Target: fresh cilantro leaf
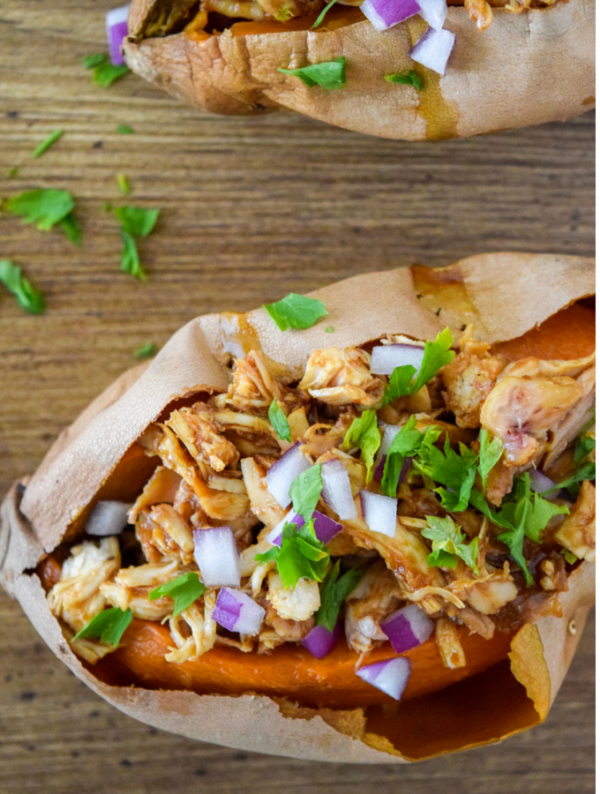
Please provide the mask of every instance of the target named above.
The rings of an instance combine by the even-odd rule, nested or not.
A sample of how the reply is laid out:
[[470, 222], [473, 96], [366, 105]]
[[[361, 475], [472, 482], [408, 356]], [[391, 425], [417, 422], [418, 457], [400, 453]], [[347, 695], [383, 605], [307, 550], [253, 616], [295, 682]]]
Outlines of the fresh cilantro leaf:
[[107, 62], [108, 58], [107, 53], [98, 53], [96, 54], [92, 54], [84, 57], [83, 62], [85, 69], [92, 69], [99, 65]]
[[18, 175], [19, 171], [19, 167], [17, 166], [13, 166], [8, 172], [6, 178], [9, 179], [15, 178]]
[[328, 548], [316, 538], [313, 522], [309, 521], [299, 528], [294, 524], [286, 523], [283, 528], [281, 546], [272, 548], [268, 552], [256, 555], [255, 560], [262, 562], [276, 561], [277, 569], [285, 589], [294, 588], [300, 578], [305, 578], [315, 581], [322, 581], [326, 574], [330, 558]]
[[323, 9], [317, 18], [315, 22], [311, 27], [311, 30], [318, 28], [322, 23], [327, 13], [338, 0], [331, 0]]
[[109, 62], [105, 61], [95, 66], [93, 73], [93, 79], [96, 84], [102, 87], [107, 87], [117, 80], [128, 74], [131, 71], [128, 66], [124, 65], [116, 66]]
[[63, 134], [63, 130], [59, 129], [55, 130], [41, 143], [38, 146], [34, 151], [32, 156], [35, 158], [39, 157], [57, 141]]
[[123, 242], [123, 250], [121, 256], [121, 270], [137, 278], [142, 281], [147, 281], [148, 277], [141, 265], [136, 243], [134, 237], [129, 233], [125, 231], [121, 231], [121, 235]]
[[19, 305], [26, 311], [33, 314], [41, 314], [45, 308], [45, 302], [43, 293], [33, 288], [30, 282], [22, 276], [20, 268], [8, 260], [0, 260], [0, 282], [4, 284], [6, 288], [16, 296]]
[[292, 440], [291, 430], [286, 416], [282, 409], [278, 405], [277, 400], [274, 399], [269, 408], [268, 417], [279, 439], [291, 442]]
[[332, 326], [328, 326], [325, 330], [326, 333], [333, 333], [334, 331], [333, 327]]
[[125, 196], [131, 192], [131, 187], [126, 175], [120, 172], [117, 176], [117, 182], [120, 190]]
[[468, 545], [464, 543], [466, 536], [449, 516], [443, 517], [426, 516], [428, 527], [420, 532], [424, 537], [432, 541], [432, 552], [428, 557], [427, 561], [429, 565], [434, 566], [456, 567], [456, 557], [462, 559], [479, 577], [479, 570], [477, 566], [477, 559], [479, 547], [478, 537], [473, 538]]
[[465, 510], [468, 505], [471, 491], [475, 481], [477, 462], [477, 456], [463, 444], [459, 444], [460, 456], [452, 449], [448, 435], [446, 435], [443, 452], [432, 444], [423, 446], [413, 464], [420, 473], [436, 483], [441, 483], [442, 487], [435, 489], [441, 498], [442, 507], [449, 512], [456, 512]]
[[385, 77], [386, 81], [394, 83], [413, 86], [416, 90], [421, 91], [423, 88], [423, 80], [414, 70], [410, 70], [403, 73], [387, 75]]
[[353, 446], [359, 446], [361, 450], [363, 460], [367, 467], [367, 476], [366, 480], [367, 484], [371, 481], [373, 475], [374, 463], [374, 458], [381, 444], [381, 435], [377, 423], [377, 415], [375, 410], [365, 410], [359, 418], [355, 418], [352, 423], [345, 436], [342, 448], [347, 449]]
[[595, 449], [596, 445], [595, 437], [587, 435], [584, 433], [578, 437], [574, 453], [574, 462], [576, 466], [579, 466], [585, 457], [586, 457]]
[[289, 69], [279, 68], [278, 71], [288, 75], [296, 76], [309, 87], [320, 86], [327, 90], [334, 90], [342, 88], [346, 82], [345, 68], [346, 60], [345, 55], [332, 61], [319, 63], [296, 69]]
[[156, 345], [152, 341], [141, 346], [135, 350], [133, 355], [137, 359], [142, 359], [149, 358], [155, 355], [157, 351]]
[[530, 503], [526, 500], [521, 500], [515, 504], [511, 522], [513, 525], [511, 529], [499, 535], [498, 540], [507, 545], [510, 551], [511, 555], [521, 568], [525, 576], [527, 586], [533, 585], [533, 579], [526, 562], [523, 552], [523, 546], [525, 534], [525, 527], [530, 507]]
[[481, 476], [483, 491], [485, 493], [488, 474], [500, 459], [503, 452], [503, 444], [501, 439], [492, 435], [487, 429], [482, 428], [479, 436], [480, 448], [478, 469]]
[[290, 328], [300, 330], [312, 327], [323, 317], [328, 313], [322, 301], [293, 293], [290, 293], [280, 301], [263, 306], [282, 332]]
[[191, 605], [205, 592], [206, 588], [204, 584], [200, 581], [197, 573], [193, 572], [187, 572], [168, 582], [153, 589], [149, 594], [150, 600], [155, 600], [164, 596], [168, 596], [174, 600], [174, 605], [173, 616], [177, 616]]
[[134, 237], [147, 237], [152, 231], [158, 218], [160, 211], [125, 205], [115, 209], [115, 214], [121, 224], [121, 229]]
[[595, 480], [595, 462], [591, 461], [586, 463], [572, 476], [557, 484], [552, 488], [545, 491], [540, 495], [544, 496], [553, 492], [565, 489], [574, 495], [577, 495], [579, 491], [579, 484], [585, 480], [591, 481]]
[[45, 231], [50, 229], [68, 215], [74, 208], [74, 202], [72, 197], [67, 191], [55, 189], [46, 189], [41, 188], [26, 192], [8, 200], [5, 207], [11, 212], [22, 217], [25, 223], [32, 223], [37, 222], [37, 229]]
[[82, 245], [82, 232], [78, 222], [72, 212], [71, 212], [60, 221], [59, 224], [67, 237], [78, 247]]
[[434, 426], [429, 426], [424, 433], [415, 429], [416, 418], [413, 414], [400, 430], [394, 439], [386, 457], [381, 485], [384, 494], [393, 498], [396, 496], [399, 479], [403, 464], [407, 457], [413, 457], [419, 454], [422, 447], [434, 444], [441, 432], [441, 428]]
[[578, 558], [571, 552], [567, 549], [562, 549], [561, 552], [565, 559], [569, 564], [574, 564], [577, 562]]
[[328, 631], [333, 632], [342, 606], [346, 599], [363, 577], [365, 569], [359, 566], [353, 567], [341, 576], [339, 574], [340, 563], [338, 559], [325, 578], [320, 589], [321, 604], [315, 616], [316, 624], [324, 626]]
[[299, 474], [294, 480], [290, 488], [294, 512], [304, 518], [305, 522], [310, 522], [321, 494], [323, 486], [320, 463]]
[[116, 133], [117, 131], [117, 134], [125, 135], [134, 134], [134, 131], [129, 125], [125, 124], [120, 124], [117, 128]]
[[384, 406], [398, 398], [416, 393], [437, 373], [439, 369], [452, 361], [455, 355], [450, 349], [453, 342], [453, 337], [448, 328], [438, 334], [434, 342], [426, 342], [423, 359], [418, 374], [413, 366], [409, 365], [395, 368], [390, 378], [384, 397]]
[[129, 608], [124, 611], [117, 607], [107, 609], [101, 612], [76, 634], [73, 640], [85, 638], [99, 638], [101, 643], [116, 648], [118, 645], [124, 632], [131, 622], [133, 617], [132, 611]]

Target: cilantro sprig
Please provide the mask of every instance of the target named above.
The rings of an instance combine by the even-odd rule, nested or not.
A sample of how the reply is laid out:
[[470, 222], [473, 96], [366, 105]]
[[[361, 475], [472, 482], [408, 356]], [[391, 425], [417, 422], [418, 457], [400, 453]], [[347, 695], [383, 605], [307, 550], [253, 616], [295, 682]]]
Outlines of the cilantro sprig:
[[312, 26], [311, 25], [311, 30], [314, 30], [320, 26], [329, 10], [330, 10], [337, 1], [338, 0], [331, 0], [323, 9]]
[[107, 54], [102, 53], [88, 55], [83, 59], [84, 67], [93, 71], [93, 79], [96, 84], [102, 87], [107, 87], [117, 80], [128, 74], [131, 70], [125, 65], [116, 66], [111, 63]]
[[123, 243], [123, 249], [121, 257], [121, 270], [143, 281], [147, 281], [148, 277], [141, 264], [135, 238], [146, 238], [152, 231], [158, 218], [160, 211], [125, 205], [114, 209], [115, 214], [121, 225], [121, 235]]
[[317, 85], [327, 90], [332, 90], [341, 89], [346, 83], [346, 76], [345, 72], [346, 60], [345, 55], [334, 60], [295, 69], [278, 68], [278, 72], [297, 77], [306, 85], [311, 88]]
[[479, 541], [477, 537], [473, 538], [468, 544], [464, 543], [466, 536], [455, 522], [448, 516], [442, 518], [433, 516], [426, 516], [428, 528], [422, 530], [421, 534], [426, 538], [432, 541], [432, 550], [427, 559], [428, 565], [438, 567], [455, 568], [460, 557], [479, 577], [479, 570], [477, 564], [477, 560], [479, 549]]
[[381, 483], [381, 487], [384, 494], [392, 498], [396, 497], [399, 479], [403, 464], [406, 458], [419, 455], [424, 447], [433, 445], [441, 433], [441, 428], [434, 425], [427, 427], [424, 433], [415, 428], [416, 419], [413, 414], [395, 437], [387, 454]]
[[99, 638], [102, 644], [110, 646], [114, 649], [118, 646], [123, 634], [131, 622], [133, 617], [132, 610], [128, 608], [124, 611], [117, 607], [107, 609], [101, 612], [76, 634], [72, 641], [85, 638]]
[[273, 399], [268, 412], [269, 420], [275, 431], [277, 436], [280, 440], [291, 442], [292, 440], [291, 430], [286, 415], [280, 407], [276, 399]]
[[418, 373], [413, 365], [406, 365], [394, 368], [384, 395], [384, 405], [388, 404], [399, 397], [411, 395], [417, 392], [444, 366], [453, 360], [455, 353], [450, 349], [454, 340], [451, 331], [447, 328], [438, 334], [433, 342], [426, 342], [423, 359]]
[[23, 276], [20, 267], [7, 260], [0, 260], [0, 281], [10, 292], [14, 294], [20, 307], [32, 314], [41, 314], [45, 308], [45, 301], [43, 293], [32, 286], [28, 279]]
[[363, 567], [355, 566], [340, 576], [340, 561], [337, 560], [325, 578], [320, 589], [321, 604], [315, 616], [316, 624], [323, 626], [329, 631], [333, 632], [342, 606], [348, 596], [354, 589], [363, 576], [365, 571]]
[[282, 332], [290, 329], [303, 330], [312, 327], [322, 318], [328, 315], [325, 305], [320, 300], [293, 293], [289, 293], [286, 297], [277, 302], [270, 304], [264, 304], [263, 307], [268, 313]]
[[482, 483], [483, 492], [485, 493], [487, 482], [487, 476], [502, 456], [504, 449], [503, 444], [501, 439], [492, 435], [487, 429], [482, 428], [479, 437], [480, 448], [478, 468]]
[[463, 511], [467, 508], [471, 491], [475, 482], [477, 467], [477, 454], [460, 442], [459, 446], [459, 455], [452, 447], [447, 433], [444, 443], [443, 451], [431, 444], [422, 446], [419, 456], [412, 462], [416, 469], [427, 479], [443, 486], [433, 489], [440, 495], [442, 507], [449, 512]]
[[197, 573], [193, 572], [186, 572], [178, 577], [155, 588], [149, 594], [150, 601], [166, 596], [174, 599], [174, 605], [173, 616], [176, 616], [185, 610], [201, 596], [202, 596], [206, 589], [205, 585], [200, 581]]
[[307, 522], [311, 521], [323, 488], [322, 471], [321, 463], [313, 466], [300, 474], [295, 478], [291, 485], [290, 490], [294, 512], [299, 515]]
[[377, 415], [375, 410], [364, 410], [360, 417], [354, 419], [350, 427], [346, 433], [342, 446], [346, 450], [353, 446], [360, 446], [362, 457], [367, 467], [367, 477], [366, 482], [369, 483], [373, 477], [374, 461], [375, 456], [381, 444], [381, 434], [377, 424]]
[[574, 462], [576, 469], [574, 474], [544, 492], [542, 496], [561, 490], [567, 490], [574, 496], [578, 495], [580, 488], [580, 483], [586, 480], [595, 480], [595, 462], [591, 460], [585, 461], [585, 458], [595, 449], [596, 443], [594, 437], [587, 435], [587, 431], [594, 420], [592, 419], [583, 429], [576, 442], [574, 453]]
[[392, 83], [413, 86], [416, 90], [421, 91], [424, 85], [423, 80], [414, 70], [410, 70], [403, 73], [398, 73], [385, 76], [385, 80]]
[[62, 136], [64, 131], [60, 129], [56, 129], [46, 139], [37, 146], [32, 155], [33, 158], [38, 158], [44, 153]]
[[314, 524], [312, 520], [298, 528], [295, 524], [285, 523], [282, 533], [281, 547], [275, 546], [266, 553], [256, 555], [255, 560], [261, 562], [275, 561], [277, 569], [285, 589], [295, 588], [299, 579], [304, 578], [319, 582], [323, 580], [329, 567], [330, 557], [328, 547], [317, 539], [314, 529]]
[[23, 223], [37, 223], [38, 230], [47, 231], [56, 225], [60, 225], [68, 238], [78, 245], [81, 241], [81, 233], [77, 222], [73, 214], [75, 203], [72, 196], [65, 190], [41, 188], [25, 192], [8, 200], [5, 205], [9, 211], [23, 218]]

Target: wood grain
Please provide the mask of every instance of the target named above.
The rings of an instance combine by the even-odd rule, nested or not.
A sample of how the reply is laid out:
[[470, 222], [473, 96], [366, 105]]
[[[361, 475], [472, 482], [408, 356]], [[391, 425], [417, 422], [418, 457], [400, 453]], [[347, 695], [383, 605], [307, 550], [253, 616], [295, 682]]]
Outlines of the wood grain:
[[[98, 392], [134, 361], [132, 351], [147, 340], [160, 345], [183, 323], [197, 314], [224, 309], [245, 310], [293, 291], [306, 291], [359, 272], [412, 264], [442, 265], [469, 254], [491, 250], [518, 250], [593, 255], [594, 123], [590, 114], [571, 122], [470, 140], [423, 145], [367, 138], [284, 113], [253, 119], [212, 117], [182, 106], [131, 75], [107, 90], [94, 86], [80, 63], [84, 55], [104, 49], [103, 15], [110, 1], [76, 0], [3, 0], [0, 10], [0, 195], [6, 197], [34, 187], [61, 187], [73, 192], [84, 231], [84, 247], [76, 249], [58, 232], [41, 233], [6, 213], [0, 217], [0, 257], [15, 260], [47, 295], [48, 308], [44, 317], [25, 316], [6, 293], [0, 294], [0, 495], [14, 478], [34, 470], [55, 436]], [[593, 630], [591, 624], [547, 724], [500, 746], [403, 768], [311, 764], [240, 753], [159, 733], [116, 712], [79, 683], [53, 658], [13, 601], [0, 594], [0, 793], [43, 791], [49, 794], [117, 792], [234, 792], [359, 792], [404, 790], [416, 794], [459, 790], [465, 794], [591, 792], [593, 788]], [[151, 280], [146, 286], [118, 272], [120, 244], [116, 220], [102, 209], [107, 201], [162, 208], [156, 232], [140, 246]], [[61, 140], [39, 160], [30, 158], [35, 146], [57, 127], [66, 131]], [[124, 200], [116, 184], [117, 173], [126, 173], [135, 190]], [[135, 135], [115, 134], [120, 123], [130, 124]], [[2, 178], [15, 165], [20, 169], [16, 179]]]

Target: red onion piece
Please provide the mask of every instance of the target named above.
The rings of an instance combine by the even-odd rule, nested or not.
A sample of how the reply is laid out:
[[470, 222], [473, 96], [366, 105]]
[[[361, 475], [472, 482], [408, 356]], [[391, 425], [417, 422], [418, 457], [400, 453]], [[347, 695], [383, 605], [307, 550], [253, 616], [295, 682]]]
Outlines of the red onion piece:
[[110, 59], [113, 64], [117, 66], [125, 63], [121, 50], [123, 39], [127, 36], [128, 32], [127, 21], [129, 9], [129, 5], [113, 9], [107, 13], [105, 19]]
[[259, 633], [266, 611], [250, 597], [244, 593], [224, 587], [219, 592], [212, 615], [217, 624], [230, 631], [249, 636], [254, 636]]
[[[315, 533], [318, 540], [326, 544], [328, 543], [343, 529], [342, 525], [318, 511], [314, 511], [313, 516]], [[265, 538], [274, 545], [281, 547], [282, 533], [285, 523], [295, 523], [300, 529], [305, 523], [304, 518], [296, 514], [291, 509], [285, 517]]]
[[417, 43], [410, 53], [410, 57], [417, 62], [432, 70], [443, 76], [446, 71], [446, 66], [455, 42], [455, 34], [446, 29], [436, 30], [430, 27]]
[[331, 632], [323, 626], [316, 625], [301, 642], [301, 645], [307, 649], [316, 659], [322, 659], [330, 653], [334, 648], [340, 633], [340, 624], [338, 620], [335, 626], [333, 632]]
[[363, 680], [387, 694], [395, 700], [400, 700], [407, 683], [411, 669], [411, 665], [409, 660], [402, 657], [398, 657], [393, 659], [368, 665], [360, 668], [356, 673]]
[[99, 501], [95, 506], [87, 521], [85, 528], [87, 534], [98, 537], [106, 537], [120, 534], [127, 525], [127, 514], [132, 505], [131, 504], [118, 501]]
[[322, 464], [322, 475], [323, 487], [321, 495], [325, 502], [338, 516], [342, 520], [351, 520], [357, 518], [357, 513], [353, 498], [349, 476], [340, 460], [331, 460]]
[[387, 536], [394, 537], [396, 530], [397, 508], [398, 500], [390, 497], [363, 490], [360, 493], [363, 516], [365, 522], [371, 531], [378, 532]]
[[381, 32], [419, 13], [421, 8], [417, 0], [364, 0], [360, 7], [362, 12], [371, 22], [377, 31]]
[[312, 466], [302, 453], [298, 441], [269, 469], [266, 475], [267, 489], [281, 507], [286, 508], [291, 503], [290, 488], [297, 476]]
[[424, 347], [415, 345], [405, 344], [393, 344], [389, 345], [381, 345], [373, 348], [371, 356], [371, 364], [370, 369], [372, 374], [381, 375], [391, 375], [394, 369], [401, 366], [411, 365], [418, 371], [420, 368], [424, 355]]
[[194, 540], [195, 544], [194, 557], [201, 572], [202, 582], [207, 586], [230, 586], [239, 587], [241, 579], [241, 560], [234, 534], [230, 527], [223, 527], [194, 530]]
[[529, 472], [530, 476], [530, 484], [531, 490], [538, 493], [542, 493], [556, 487], [556, 483], [541, 472], [535, 469], [534, 469]]
[[418, 605], [411, 604], [396, 611], [381, 623], [381, 629], [388, 637], [395, 652], [402, 653], [425, 642], [431, 634], [434, 628], [434, 623]]
[[437, 30], [442, 28], [446, 19], [448, 10], [447, 0], [418, 0], [419, 4], [421, 8], [420, 15], [431, 27]]

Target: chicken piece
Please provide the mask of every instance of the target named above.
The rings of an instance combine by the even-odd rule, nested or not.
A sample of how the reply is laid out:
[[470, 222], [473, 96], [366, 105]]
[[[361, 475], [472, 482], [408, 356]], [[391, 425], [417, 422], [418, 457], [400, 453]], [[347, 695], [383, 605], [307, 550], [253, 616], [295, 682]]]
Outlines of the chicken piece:
[[193, 407], [173, 411], [165, 424], [172, 430], [183, 443], [195, 460], [204, 462], [212, 467], [215, 471], [220, 472], [228, 466], [236, 464], [239, 459], [239, 454], [234, 445], [219, 432], [214, 421], [212, 408], [204, 403], [196, 403]]
[[466, 666], [466, 658], [460, 640], [460, 636], [456, 626], [448, 617], [438, 617], [435, 622], [435, 638], [444, 666], [450, 669], [454, 669]]
[[[270, 542], [261, 537], [259, 533], [259, 542], [248, 547], [240, 552], [241, 561], [241, 579], [252, 578], [257, 568], [262, 565], [259, 561], [255, 560], [256, 555], [268, 552], [274, 546]], [[268, 527], [265, 527], [265, 535], [270, 531]]]
[[565, 376], [573, 378], [580, 376], [583, 372], [592, 368], [595, 360], [595, 353], [592, 353], [589, 357], [571, 360], [550, 360], [538, 359], [534, 357], [528, 357], [508, 364], [501, 374], [500, 379], [508, 375], [515, 377], [550, 377]]
[[[454, 413], [457, 425], [462, 428], [479, 428], [481, 406], [493, 387], [505, 364], [503, 359], [487, 354], [488, 345], [469, 341], [462, 343], [463, 350], [448, 364], [441, 371], [445, 392], [445, 399], [448, 409]], [[475, 2], [487, 5], [486, 0], [475, 0]]]
[[491, 639], [495, 631], [495, 625], [489, 617], [476, 611], [470, 607], [457, 610], [452, 610], [453, 614], [473, 633], [478, 633], [486, 639]]
[[192, 528], [171, 504], [153, 505], [147, 517], [147, 522], [152, 528], [150, 543], [157, 549], [163, 557], [179, 559], [185, 566], [193, 562], [194, 543]]
[[401, 591], [395, 577], [382, 561], [378, 561], [369, 568], [346, 600], [345, 631], [348, 646], [357, 653], [363, 653], [371, 650], [375, 642], [381, 642], [389, 639], [380, 628], [381, 621], [397, 609], [400, 603]]
[[301, 450], [304, 455], [311, 456], [315, 458], [319, 458], [340, 445], [343, 441], [346, 431], [344, 428], [322, 423], [316, 423], [307, 429], [301, 440]]
[[332, 347], [313, 351], [308, 360], [303, 377], [297, 388], [307, 391], [313, 398], [332, 405], [345, 405], [353, 403], [365, 406], [372, 406], [381, 400], [385, 389], [385, 382], [380, 378], [372, 376], [370, 372], [370, 355], [359, 348], [350, 347], [343, 350], [336, 347]]
[[309, 430], [309, 424], [306, 415], [306, 410], [304, 406], [301, 406], [290, 413], [287, 418], [291, 433], [293, 442], [300, 440]]
[[572, 378], [565, 376], [531, 378], [527, 377], [520, 378], [509, 375], [496, 384], [484, 402], [481, 412], [481, 425], [502, 439], [505, 449], [505, 458], [508, 463], [516, 467], [522, 466], [534, 460], [541, 450], [540, 442], [545, 442], [548, 431], [558, 424], [583, 394], [583, 387]]
[[488, 475], [486, 485], [485, 495], [488, 501], [496, 506], [500, 506], [502, 502], [503, 497], [512, 490], [515, 471], [515, 467], [507, 466], [502, 459], [495, 464]]
[[493, 20], [494, 16], [492, 9], [487, 0], [465, 0], [465, 8], [471, 20], [475, 22], [479, 31], [483, 31], [487, 29]]
[[139, 514], [142, 509], [161, 503], [173, 503], [175, 499], [177, 491], [182, 481], [181, 477], [175, 472], [164, 466], [158, 466], [142, 492], [128, 513], [128, 517], [129, 523], [135, 524]]
[[87, 541], [71, 548], [70, 556], [63, 563], [60, 580], [52, 587], [47, 597], [50, 610], [54, 616], [63, 620], [77, 633], [105, 608], [106, 600], [99, 587], [114, 576], [119, 569], [121, 557], [118, 540], [114, 537], [102, 538], [98, 546], [95, 542]]
[[540, 571], [544, 574], [539, 583], [543, 590], [550, 592], [567, 592], [569, 588], [568, 578], [565, 567], [565, 560], [563, 556], [553, 552], [552, 558], [548, 558], [542, 561], [540, 565]]
[[198, 469], [192, 457], [183, 446], [173, 431], [165, 425], [157, 423], [149, 427], [137, 441], [150, 454], [156, 455], [160, 458], [164, 466], [177, 473], [192, 487], [198, 477]]
[[233, 381], [229, 388], [227, 402], [240, 411], [251, 413], [258, 411], [267, 411], [273, 401], [283, 402], [287, 390], [274, 379], [269, 371], [265, 357], [261, 351], [252, 350], [243, 358], [236, 359], [233, 374]]
[[320, 608], [320, 594], [318, 582], [302, 578], [298, 580], [295, 588], [284, 588], [280, 575], [275, 572], [271, 572], [268, 577], [268, 592], [266, 597], [281, 618], [301, 622], [311, 617]]
[[198, 497], [192, 488], [185, 480], [181, 480], [180, 485], [175, 496], [173, 503], [174, 509], [194, 528], [204, 527], [208, 525], [208, 517], [202, 508]]
[[569, 515], [565, 517], [554, 536], [555, 540], [578, 558], [591, 562], [595, 562], [595, 487], [588, 481], [583, 481], [579, 495]]
[[276, 433], [270, 422], [265, 418], [244, 413], [223, 409], [214, 412], [214, 420], [223, 431], [233, 431], [242, 436], [246, 436], [250, 438], [259, 437], [265, 437], [267, 442], [271, 444], [274, 449], [278, 449], [276, 444], [277, 438]]
[[124, 610], [130, 607], [134, 617], [147, 620], [161, 620], [173, 613], [173, 599], [166, 597], [150, 600], [149, 595], [151, 590], [180, 575], [186, 571], [177, 558], [159, 563], [151, 563], [120, 570], [113, 581], [105, 582], [100, 586], [100, 590], [110, 605]]
[[217, 636], [217, 624], [212, 618], [216, 600], [216, 593], [212, 590], [207, 590], [204, 595], [202, 607], [197, 601], [178, 615], [170, 617], [169, 624], [171, 636], [176, 646], [165, 655], [166, 662], [180, 663], [197, 659], [213, 647]]
[[499, 571], [491, 577], [470, 586], [464, 600], [479, 613], [486, 615], [496, 614], [502, 607], [516, 598], [518, 594], [518, 589], [512, 577], [508, 572]]
[[577, 382], [583, 389], [583, 394], [580, 400], [576, 402], [563, 419], [549, 434], [549, 440], [546, 446], [546, 454], [543, 465], [544, 468], [552, 464], [562, 453], [580, 434], [583, 429], [593, 417], [595, 402], [595, 368], [590, 368], [577, 377]]
[[250, 503], [250, 509], [253, 514], [268, 527], [272, 529], [285, 517], [286, 513], [266, 489], [265, 474], [264, 470], [260, 468], [252, 458], [244, 458], [241, 462], [241, 467], [246, 488]]

